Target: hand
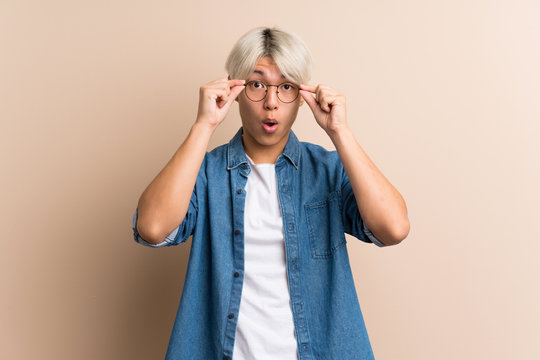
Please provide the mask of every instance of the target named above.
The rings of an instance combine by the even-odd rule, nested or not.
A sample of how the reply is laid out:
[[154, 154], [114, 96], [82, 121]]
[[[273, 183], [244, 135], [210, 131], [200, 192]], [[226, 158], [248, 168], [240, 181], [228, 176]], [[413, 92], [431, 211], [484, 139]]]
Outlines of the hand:
[[209, 125], [213, 128], [217, 127], [225, 118], [233, 102], [239, 94], [244, 88], [245, 80], [236, 79], [228, 80], [228, 78], [222, 78], [208, 83], [200, 87], [199, 96], [199, 102], [197, 118], [197, 122]]
[[320, 84], [316, 86], [301, 84], [300, 87], [300, 93], [311, 109], [318, 124], [328, 133], [335, 132], [347, 127], [346, 110], [346, 103], [345, 96], [336, 90], [324, 85]]

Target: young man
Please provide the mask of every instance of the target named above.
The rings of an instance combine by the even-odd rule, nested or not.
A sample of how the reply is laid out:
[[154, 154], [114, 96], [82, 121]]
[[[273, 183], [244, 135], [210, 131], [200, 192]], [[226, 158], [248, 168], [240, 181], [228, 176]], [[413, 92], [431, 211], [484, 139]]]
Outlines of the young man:
[[[358, 301], [347, 253], [345, 232], [365, 242], [382, 246], [399, 244], [409, 233], [408, 213], [403, 198], [368, 158], [347, 125], [345, 95], [329, 87], [307, 85], [311, 69], [311, 55], [305, 43], [295, 34], [275, 28], [256, 28], [245, 34], [233, 48], [226, 65], [229, 76], [201, 86], [197, 119], [187, 137], [172, 158], [142, 194], [133, 218], [134, 237], [137, 242], [152, 247], [171, 246], [184, 242], [192, 235], [191, 251], [183, 292], [165, 359], [373, 359], [373, 354]], [[291, 128], [304, 101], [308, 104], [318, 125], [323, 127], [338, 151], [328, 151], [317, 145], [298, 141]], [[243, 126], [229, 143], [207, 152], [209, 140], [217, 126], [224, 120], [234, 100], [238, 102]]]

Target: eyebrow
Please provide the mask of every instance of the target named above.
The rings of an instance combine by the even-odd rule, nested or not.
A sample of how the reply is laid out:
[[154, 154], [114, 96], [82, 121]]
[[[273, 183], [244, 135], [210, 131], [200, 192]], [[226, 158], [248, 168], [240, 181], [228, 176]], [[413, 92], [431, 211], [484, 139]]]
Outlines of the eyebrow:
[[[260, 75], [264, 76], [264, 72], [261, 70], [254, 70], [254, 73], [260, 74]], [[281, 78], [285, 78], [285, 77], [282, 73]]]

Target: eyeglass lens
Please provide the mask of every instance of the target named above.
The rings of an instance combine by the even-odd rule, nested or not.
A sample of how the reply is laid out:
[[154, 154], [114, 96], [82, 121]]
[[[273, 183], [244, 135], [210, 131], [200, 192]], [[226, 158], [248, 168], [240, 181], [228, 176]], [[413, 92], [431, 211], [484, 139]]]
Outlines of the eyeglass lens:
[[[260, 101], [264, 99], [267, 93], [267, 90], [271, 87], [259, 81], [252, 81], [246, 84], [246, 96], [253, 101]], [[278, 86], [277, 91], [277, 95], [280, 100], [285, 103], [292, 102], [297, 98], [299, 91], [298, 87], [291, 83], [283, 83]]]

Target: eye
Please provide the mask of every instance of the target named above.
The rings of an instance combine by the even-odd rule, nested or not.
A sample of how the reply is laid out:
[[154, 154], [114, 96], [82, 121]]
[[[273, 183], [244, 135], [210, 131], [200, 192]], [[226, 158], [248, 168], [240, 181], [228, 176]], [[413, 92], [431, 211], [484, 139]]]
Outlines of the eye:
[[291, 84], [284, 84], [281, 86], [283, 90], [288, 91], [294, 90], [295, 88], [295, 86]]
[[258, 81], [254, 81], [251, 83], [253, 88], [258, 89], [263, 88], [264, 86], [264, 84]]

